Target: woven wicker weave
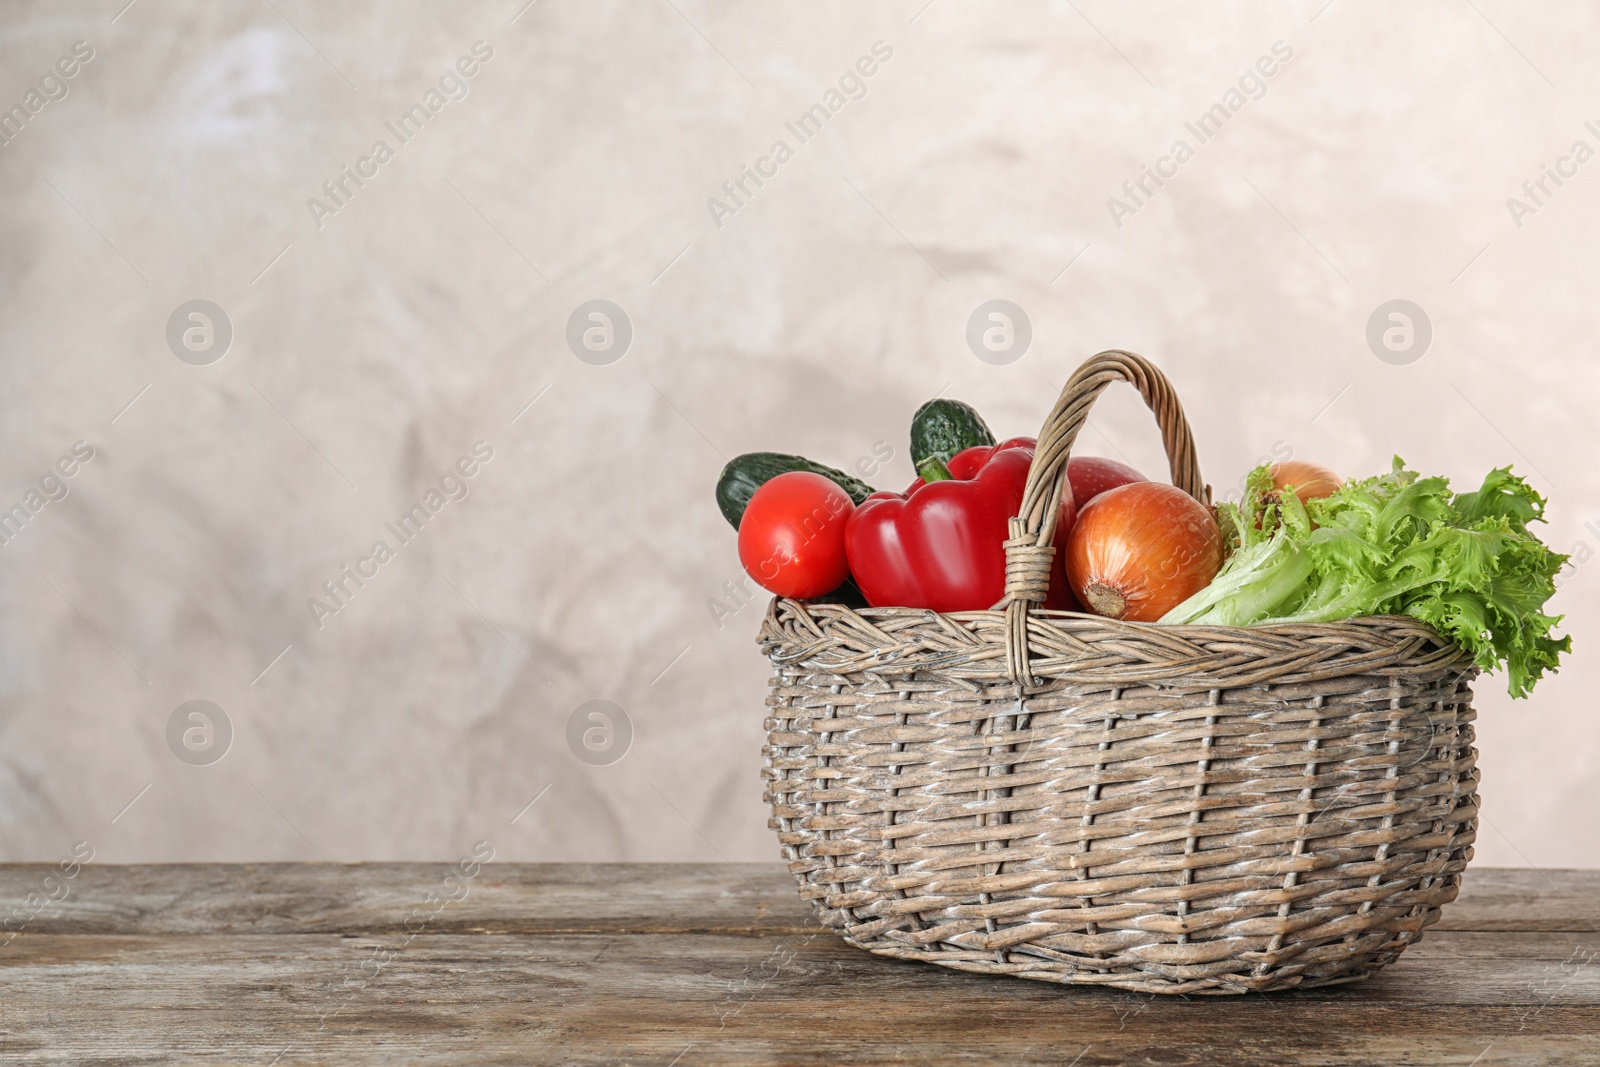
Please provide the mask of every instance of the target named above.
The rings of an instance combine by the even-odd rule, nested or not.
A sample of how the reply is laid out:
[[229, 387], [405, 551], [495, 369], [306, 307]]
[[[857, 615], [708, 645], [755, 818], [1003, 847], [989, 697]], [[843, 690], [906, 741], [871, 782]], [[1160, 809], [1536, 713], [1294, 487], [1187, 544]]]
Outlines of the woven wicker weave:
[[956, 613], [773, 600], [759, 639], [775, 666], [764, 768], [774, 827], [804, 896], [845, 941], [878, 954], [987, 973], [1162, 993], [1241, 993], [1356, 981], [1395, 959], [1455, 896], [1475, 838], [1477, 803], [1470, 658], [1422, 623], [1406, 617], [1371, 617], [1328, 624], [1239, 628], [1137, 624], [1040, 609], [1064, 461], [1096, 395], [1116, 379], [1134, 383], [1159, 418], [1176, 485], [1208, 502], [1184, 414], [1164, 377], [1142, 357], [1114, 350], [1093, 358], [1072, 377], [1044, 427], [1020, 516], [1012, 522], [1004, 609]]

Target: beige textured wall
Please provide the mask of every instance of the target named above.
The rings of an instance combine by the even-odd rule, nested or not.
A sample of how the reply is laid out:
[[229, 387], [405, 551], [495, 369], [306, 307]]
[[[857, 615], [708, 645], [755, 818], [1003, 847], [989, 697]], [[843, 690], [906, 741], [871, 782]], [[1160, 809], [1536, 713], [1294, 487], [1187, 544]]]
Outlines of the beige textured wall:
[[[1075, 362], [1106, 346], [1153, 356], [1180, 386], [1219, 491], [1275, 447], [1361, 474], [1401, 453], [1416, 467], [1465, 479], [1512, 461], [1553, 496], [1551, 538], [1600, 551], [1600, 482], [1594, 474], [1600, 162], [1588, 162], [1520, 220], [1506, 202], [1579, 140], [1600, 148], [1596, 7], [1481, 3], [1210, 5], [1205, 15], [1164, 4], [725, 4], [708, 2], [379, 4], [63, 1], [7, 5], [0, 41], [0, 104], [17, 103], [81, 39], [95, 54], [0, 152], [0, 507], [17, 502], [80, 440], [94, 455], [0, 552], [0, 848], [7, 859], [55, 860], [86, 839], [102, 860], [454, 858], [485, 838], [504, 859], [775, 859], [757, 781], [766, 668], [752, 644], [760, 607], [746, 607], [718, 628], [707, 603], [739, 569], [709, 491], [725, 455], [771, 447], [848, 465], [885, 440], [895, 449], [880, 484], [908, 481], [905, 422], [917, 403], [942, 390], [978, 404], [1002, 434], [1032, 432]], [[1512, 705], [1497, 678], [1480, 684], [1485, 863], [1584, 866], [1600, 863], [1600, 717], [1594, 708], [1597, 567], [1580, 567], [1559, 596], [1579, 653], [1526, 704]], [[963, 340], [968, 314], [996, 297], [1019, 303], [1034, 326], [1031, 349], [1005, 367], [980, 362]], [[625, 708], [636, 736], [621, 762], [591, 767], [568, 749], [568, 714], [593, 698]], [[1125, 390], [1097, 408], [1086, 446], [1158, 470], [1154, 428]], [[625, 308], [634, 336], [622, 360], [592, 366], [567, 348], [568, 315], [592, 298]], [[1426, 310], [1434, 338], [1421, 360], [1391, 366], [1367, 347], [1368, 315], [1398, 297]], [[168, 718], [195, 698], [223, 708], [235, 734], [221, 762], [188, 766], [168, 747]], [[223, 359], [193, 366], [168, 349], [167, 319], [190, 299], [215, 301], [234, 329]], [[784, 129], [881, 40], [894, 53], [806, 144]], [[404, 144], [385, 129], [481, 40], [493, 56]], [[493, 451], [416, 538], [403, 546], [383, 526], [424, 498], [480, 440]], [[1280, 41], [1292, 54], [1205, 144], [1185, 130]], [[338, 614], [315, 620], [306, 602], [382, 537], [395, 553]], [[705, 202], [783, 138], [794, 153], [734, 214], [715, 220]], [[1183, 138], [1194, 154], [1132, 214], [1114, 221], [1106, 201]], [[383, 138], [394, 152], [337, 212], [315, 219], [306, 202]]]

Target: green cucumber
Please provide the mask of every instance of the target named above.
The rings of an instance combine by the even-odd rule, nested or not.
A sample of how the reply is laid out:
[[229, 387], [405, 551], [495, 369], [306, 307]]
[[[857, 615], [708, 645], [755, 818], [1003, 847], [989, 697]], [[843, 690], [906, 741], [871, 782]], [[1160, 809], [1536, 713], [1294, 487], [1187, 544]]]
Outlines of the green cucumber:
[[935, 458], [946, 465], [953, 456], [967, 448], [978, 446], [991, 446], [998, 443], [991, 430], [973, 407], [960, 401], [940, 398], [928, 401], [917, 410], [911, 424], [910, 443], [913, 466], [920, 472], [928, 459]]
[[844, 472], [812, 461], [797, 455], [768, 452], [758, 452], [739, 455], [724, 467], [718, 480], [715, 492], [719, 510], [736, 531], [749, 501], [759, 487], [777, 475], [793, 471], [805, 471], [822, 475], [838, 484], [858, 505], [875, 490], [871, 486]]

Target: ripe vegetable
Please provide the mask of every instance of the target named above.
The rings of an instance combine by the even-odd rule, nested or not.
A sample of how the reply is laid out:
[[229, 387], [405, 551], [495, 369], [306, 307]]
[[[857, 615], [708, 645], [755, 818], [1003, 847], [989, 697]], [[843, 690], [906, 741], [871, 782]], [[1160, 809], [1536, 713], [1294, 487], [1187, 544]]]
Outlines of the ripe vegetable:
[[1068, 542], [1066, 569], [1072, 589], [1086, 609], [1111, 618], [1145, 622], [1157, 620], [1211, 582], [1222, 564], [1223, 540], [1218, 525], [1207, 508], [1173, 485], [1145, 481], [1126, 484], [1099, 494], [1081, 510]]
[[1101, 493], [1124, 484], [1148, 481], [1143, 475], [1129, 465], [1110, 459], [1094, 456], [1071, 456], [1068, 461], [1068, 477], [1071, 484], [1074, 498], [1080, 508]]
[[774, 594], [801, 599], [820, 596], [840, 586], [850, 574], [845, 551], [845, 530], [855, 506], [842, 488], [827, 477], [808, 471], [793, 471], [777, 475], [761, 485], [750, 499], [739, 526], [738, 543], [740, 560], [751, 577]]
[[[947, 466], [930, 457], [922, 466], [928, 480], [918, 479], [906, 493], [874, 493], [854, 513], [847, 528], [846, 543], [851, 571], [868, 602], [875, 606], [904, 606], [946, 612], [990, 609], [1004, 595], [1005, 573], [1004, 543], [1010, 518], [1017, 513], [1033, 454], [1033, 439], [1012, 439], [998, 446], [969, 448], [954, 456]], [[1057, 561], [1076, 512], [1069, 499], [1063, 501], [1057, 521]], [[1045, 607], [1071, 608], [1059, 563]]]
[[738, 455], [724, 467], [717, 482], [715, 493], [719, 509], [733, 528], [739, 529], [744, 511], [754, 493], [767, 481], [780, 474], [797, 470], [813, 472], [830, 479], [848, 492], [853, 502], [858, 504], [874, 491], [873, 487], [842, 471], [817, 463], [798, 455], [769, 452], [756, 452]]
[[[926, 470], [933, 475], [933, 481], [945, 479], [971, 480], [991, 457], [1007, 449], [1018, 448], [1026, 449], [1031, 454], [1036, 450], [1037, 440], [1032, 437], [1014, 437], [996, 444], [969, 447], [959, 452], [946, 463], [939, 463], [936, 456], [925, 459], [919, 469]], [[927, 484], [928, 480], [920, 476], [900, 495], [908, 497]]]
[[1289, 460], [1271, 465], [1270, 472], [1275, 487], [1280, 491], [1292, 487], [1302, 504], [1331, 495], [1343, 486], [1343, 479], [1327, 468], [1307, 461]]
[[1566, 555], [1553, 552], [1527, 529], [1530, 522], [1543, 521], [1544, 499], [1508, 468], [1492, 469], [1476, 492], [1451, 494], [1446, 478], [1421, 478], [1396, 456], [1391, 473], [1347, 484], [1328, 497], [1301, 506], [1296, 495], [1278, 492], [1267, 466], [1250, 472], [1244, 505], [1220, 504], [1219, 515], [1239, 547], [1212, 584], [1160, 620], [1172, 624], [1243, 625], [1325, 622], [1364, 615], [1403, 614], [1422, 620], [1469, 652], [1482, 669], [1506, 668], [1511, 696], [1524, 697], [1545, 671], [1555, 671], [1561, 653], [1570, 651], [1570, 637], [1551, 636], [1561, 618], [1543, 613]]
[[977, 411], [969, 405], [953, 399], [936, 398], [925, 403], [914, 414], [910, 430], [910, 449], [913, 466], [920, 474], [922, 465], [931, 457], [948, 464], [955, 455], [969, 448], [994, 445], [997, 439]]

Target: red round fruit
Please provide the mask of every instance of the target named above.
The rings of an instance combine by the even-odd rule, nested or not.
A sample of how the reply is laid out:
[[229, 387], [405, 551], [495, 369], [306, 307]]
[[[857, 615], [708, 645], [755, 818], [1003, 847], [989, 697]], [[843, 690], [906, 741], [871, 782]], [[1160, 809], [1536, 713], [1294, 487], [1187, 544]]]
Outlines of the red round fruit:
[[1093, 498], [1111, 489], [1127, 484], [1149, 481], [1140, 472], [1128, 465], [1114, 460], [1096, 456], [1071, 456], [1068, 461], [1068, 477], [1073, 490], [1073, 496], [1080, 508]]
[[845, 527], [855, 505], [847, 493], [829, 478], [811, 472], [789, 471], [768, 480], [752, 496], [741, 519], [738, 534], [739, 557], [746, 570], [761, 586], [778, 595], [800, 599], [820, 596], [837, 588], [849, 575], [845, 549]]
[[1101, 493], [1080, 510], [1069, 541], [1066, 567], [1071, 588], [1088, 611], [1128, 621], [1153, 622], [1210, 583], [1223, 563], [1222, 535], [1210, 510], [1173, 485], [1145, 481], [1130, 483]]

